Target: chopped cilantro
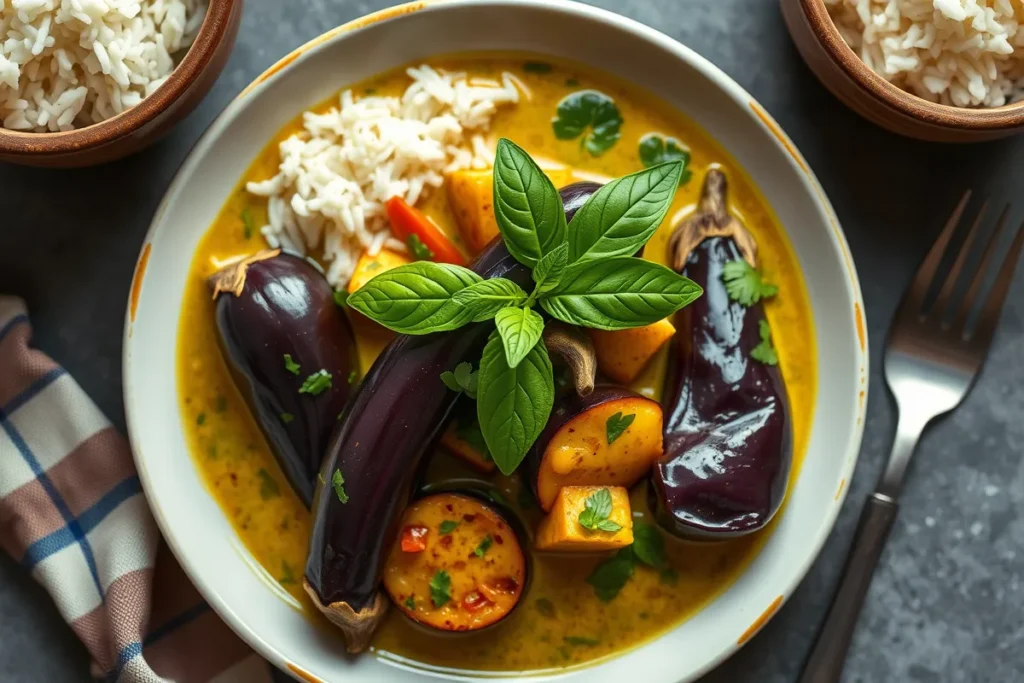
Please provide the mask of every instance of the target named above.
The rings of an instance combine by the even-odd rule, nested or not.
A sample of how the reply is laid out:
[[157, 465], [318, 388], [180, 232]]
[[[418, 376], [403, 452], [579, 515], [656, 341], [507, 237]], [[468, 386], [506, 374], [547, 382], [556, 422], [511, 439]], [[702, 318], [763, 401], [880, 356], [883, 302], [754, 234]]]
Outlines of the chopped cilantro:
[[459, 526], [458, 522], [451, 520], [443, 520], [439, 526], [439, 530], [441, 535], [449, 534], [453, 531]]
[[204, 425], [206, 420], [206, 416], [205, 412], [200, 412], [197, 416], [196, 420], [196, 424], [200, 426]]
[[778, 293], [778, 287], [764, 281], [762, 274], [743, 259], [724, 264], [722, 271], [722, 277], [729, 297], [744, 306], [750, 307], [763, 299], [771, 298]]
[[610, 445], [622, 435], [625, 431], [633, 422], [635, 418], [635, 414], [630, 414], [623, 416], [621, 412], [617, 412], [606, 420], [606, 431], [607, 443]]
[[281, 421], [285, 424], [288, 424], [294, 421], [295, 417], [293, 414], [286, 412], [280, 414]]
[[485, 537], [473, 551], [476, 556], [482, 558], [492, 545], [493, 544], [493, 540], [490, 534], [485, 536]]
[[431, 595], [431, 600], [436, 609], [447, 603], [451, 598], [450, 592], [451, 584], [450, 578], [448, 574], [445, 570], [438, 570], [432, 578], [429, 584]]
[[406, 244], [410, 253], [416, 261], [429, 260], [434, 260], [435, 256], [434, 252], [415, 234], [409, 234], [406, 240]]
[[350, 500], [344, 488], [345, 481], [340, 469], [336, 469], [332, 476], [332, 485], [338, 499], [342, 504], [346, 504]]
[[406, 608], [411, 611], [415, 610], [416, 606], [415, 600], [414, 600], [413, 596], [408, 596], [404, 602]]
[[759, 333], [761, 341], [751, 350], [750, 354], [752, 358], [766, 365], [776, 366], [778, 362], [777, 352], [772, 343], [770, 326], [766, 320], [762, 319], [759, 322]]
[[287, 371], [294, 375], [299, 375], [301, 365], [295, 362], [291, 354], [283, 354], [284, 366]]
[[332, 376], [327, 370], [322, 369], [306, 378], [298, 392], [317, 396], [332, 386]]

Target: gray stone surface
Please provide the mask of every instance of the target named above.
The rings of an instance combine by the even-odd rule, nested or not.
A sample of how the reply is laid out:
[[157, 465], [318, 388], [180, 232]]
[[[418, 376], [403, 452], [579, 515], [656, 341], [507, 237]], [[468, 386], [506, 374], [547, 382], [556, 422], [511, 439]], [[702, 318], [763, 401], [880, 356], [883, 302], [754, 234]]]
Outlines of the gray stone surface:
[[[705, 679], [709, 683], [786, 683], [794, 681], [831, 597], [862, 501], [881, 469], [894, 425], [894, 410], [879, 373], [884, 332], [904, 286], [959, 193], [967, 186], [988, 189], [996, 198], [1021, 198], [1023, 139], [958, 148], [903, 140], [865, 123], [826, 92], [803, 64], [786, 34], [776, 3], [769, 0], [600, 0], [596, 3], [661, 29], [713, 61], [749, 90], [777, 119], [807, 157], [832, 200], [844, 226], [862, 277], [870, 337], [872, 387], [863, 453], [846, 507], [819, 561], [777, 617], [734, 658]], [[1024, 498], [1024, 394], [1023, 275], [1015, 286], [989, 364], [965, 404], [949, 418], [934, 426], [923, 442], [903, 502], [903, 508], [872, 589], [848, 663], [844, 683], [1010, 683], [1024, 680], [1024, 591], [1020, 589], [1024, 523], [1018, 513]], [[183, 125], [159, 145], [135, 157], [97, 169], [59, 172], [0, 166], [0, 291], [25, 296], [34, 317], [38, 345], [66, 366], [118, 426], [124, 426], [120, 389], [121, 323], [135, 257], [159, 199], [191, 145], [223, 106], [253, 77], [286, 52], [330, 27], [391, 3], [341, 0], [249, 0], [239, 42], [214, 91]], [[44, 593], [5, 556], [0, 562], [0, 681], [61, 683], [88, 680], [87, 656], [65, 627]]]

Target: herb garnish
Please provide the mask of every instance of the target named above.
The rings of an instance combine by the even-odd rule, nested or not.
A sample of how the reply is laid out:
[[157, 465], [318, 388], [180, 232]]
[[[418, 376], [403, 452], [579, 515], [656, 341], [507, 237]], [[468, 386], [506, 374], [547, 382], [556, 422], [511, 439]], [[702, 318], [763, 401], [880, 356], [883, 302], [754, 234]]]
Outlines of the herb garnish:
[[257, 473], [260, 483], [260, 487], [259, 494], [262, 500], [268, 500], [279, 495], [279, 488], [276, 481], [264, 468], [260, 468]]
[[725, 283], [726, 290], [730, 298], [747, 307], [752, 306], [761, 300], [773, 297], [778, 293], [778, 287], [765, 281], [761, 273], [744, 260], [726, 262], [722, 269], [722, 278]]
[[566, 643], [573, 646], [581, 646], [592, 647], [598, 645], [601, 641], [596, 638], [568, 635], [563, 638]]
[[284, 366], [287, 371], [294, 375], [298, 375], [300, 371], [301, 365], [295, 362], [290, 354], [283, 354]]
[[[511, 280], [496, 278], [485, 280], [468, 268], [424, 260], [396, 267], [375, 277], [348, 298], [349, 306], [395, 332], [417, 335], [457, 329], [471, 323], [495, 319], [495, 327], [484, 349], [476, 377], [471, 377], [472, 366], [442, 374], [442, 379], [451, 389], [477, 395], [477, 419], [490, 454], [503, 474], [513, 473], [548, 421], [554, 403], [554, 382], [551, 362], [542, 339], [544, 321], [534, 307], [538, 305], [554, 318], [574, 325], [605, 330], [627, 329], [647, 325], [667, 317], [700, 296], [702, 289], [690, 280], [661, 265], [630, 256], [648, 241], [664, 219], [678, 186], [684, 164], [675, 160], [610, 182], [597, 191], [573, 217], [571, 231], [567, 226], [561, 199], [550, 180], [524, 150], [504, 138], [498, 144], [494, 167], [495, 218], [506, 246], [513, 257], [533, 271], [534, 291], [529, 294]], [[617, 123], [612, 125], [605, 110], [588, 139], [596, 140], [613, 129], [616, 140], [621, 117], [610, 101]]]
[[199, 426], [203, 426], [206, 420], [206, 416], [205, 412], [200, 412], [197, 416], [196, 420], [196, 424]]
[[458, 521], [448, 520], [443, 520], [439, 526], [439, 531], [441, 535], [445, 535], [449, 534], [455, 530], [459, 525]]
[[764, 319], [759, 320], [759, 327], [760, 343], [751, 350], [750, 355], [752, 358], [766, 365], [776, 366], [778, 362], [777, 352], [771, 341], [771, 331], [768, 322]]
[[420, 261], [425, 260], [434, 260], [435, 256], [434, 252], [415, 234], [410, 233], [406, 240], [407, 247], [414, 260]]
[[474, 550], [474, 554], [478, 557], [482, 558], [492, 545], [493, 544], [493, 540], [490, 534], [485, 536], [485, 537]]
[[285, 424], [288, 424], [295, 420], [295, 416], [292, 414], [287, 412], [283, 412], [280, 416], [281, 421]]
[[415, 610], [416, 606], [415, 600], [412, 596], [408, 596], [404, 602], [405, 607], [411, 611]]
[[454, 371], [445, 371], [441, 373], [440, 378], [449, 389], [458, 392], [463, 392], [471, 398], [475, 399], [478, 386], [478, 373], [473, 371], [471, 363], [463, 362], [457, 365]]
[[592, 156], [599, 156], [608, 150], [618, 141], [623, 119], [617, 106], [609, 96], [596, 90], [583, 90], [568, 95], [558, 104], [555, 117], [552, 122], [554, 133], [557, 138], [562, 140], [575, 139], [581, 136], [581, 147], [585, 147]]
[[635, 414], [629, 414], [625, 416], [620, 411], [608, 418], [606, 422], [606, 436], [608, 445], [610, 445], [620, 437], [633, 422], [635, 418]]
[[243, 224], [243, 237], [247, 240], [252, 237], [254, 229], [254, 222], [251, 215], [249, 207], [245, 207], [241, 212], [240, 217]]
[[315, 396], [332, 387], [332, 376], [327, 370], [322, 369], [306, 378], [298, 392]]
[[578, 516], [579, 524], [587, 529], [595, 531], [617, 532], [622, 529], [621, 525], [609, 519], [612, 509], [612, 500], [610, 492], [607, 488], [602, 488], [586, 498], [584, 502], [585, 508]]
[[429, 584], [431, 595], [431, 600], [436, 609], [446, 604], [451, 599], [450, 592], [451, 581], [448, 573], [444, 570], [438, 570], [432, 578]]
[[545, 62], [535, 61], [526, 61], [523, 65], [523, 71], [527, 73], [538, 74], [546, 74], [552, 71], [552, 65]]
[[358, 379], [358, 375], [356, 371], [352, 370], [349, 374], [347, 378], [347, 383], [351, 386], [356, 384]]
[[282, 561], [282, 574], [278, 581], [278, 583], [282, 585], [295, 584], [295, 578], [292, 570], [290, 566], [287, 562]]
[[633, 527], [634, 540], [633, 544], [619, 550], [615, 555], [596, 566], [586, 581], [593, 587], [598, 598], [602, 601], [607, 602], [614, 599], [632, 576], [638, 561], [660, 571], [663, 582], [668, 582], [675, 572], [665, 564], [664, 549], [664, 541], [657, 529], [652, 525], [637, 521]]
[[668, 137], [655, 133], [649, 133], [641, 138], [639, 144], [639, 157], [645, 167], [651, 167], [661, 163], [677, 160], [683, 162], [683, 171], [680, 178], [679, 185], [685, 184], [693, 177], [689, 167], [690, 157], [690, 151], [676, 139], [672, 137]]
[[332, 476], [332, 486], [339, 501], [343, 504], [349, 503], [349, 497], [344, 488], [345, 481], [340, 469], [336, 469]]

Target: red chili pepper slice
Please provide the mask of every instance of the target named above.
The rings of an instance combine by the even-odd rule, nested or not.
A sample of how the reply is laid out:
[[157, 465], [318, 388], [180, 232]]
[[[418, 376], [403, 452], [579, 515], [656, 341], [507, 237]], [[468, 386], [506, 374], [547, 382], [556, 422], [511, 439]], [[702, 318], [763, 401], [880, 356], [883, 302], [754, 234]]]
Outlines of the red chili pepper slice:
[[403, 552], [412, 553], [421, 552], [426, 549], [426, 540], [429, 530], [427, 527], [418, 525], [408, 525], [403, 530], [401, 537], [401, 548]]

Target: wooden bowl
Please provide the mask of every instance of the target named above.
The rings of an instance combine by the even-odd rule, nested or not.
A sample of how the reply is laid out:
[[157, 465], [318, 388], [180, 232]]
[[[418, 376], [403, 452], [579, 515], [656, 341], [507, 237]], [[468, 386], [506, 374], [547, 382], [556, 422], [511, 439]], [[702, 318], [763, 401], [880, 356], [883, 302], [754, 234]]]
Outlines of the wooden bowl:
[[995, 108], [963, 108], [929, 102], [897, 87], [872, 71], [845, 42], [833, 22], [822, 0], [780, 0], [784, 18], [790, 33], [801, 55], [823, 84], [842, 101], [867, 119], [893, 132], [922, 140], [945, 142], [977, 142], [1009, 136], [1024, 131], [1024, 101]]
[[243, 0], [210, 0], [205, 18], [194, 42], [181, 62], [159, 88], [133, 108], [104, 121], [71, 131], [50, 133], [12, 131], [0, 127], [0, 160], [26, 165], [69, 168], [96, 165], [132, 154], [155, 142], [194, 109], [212, 86], [227, 60], [235, 40], [242, 13]]

